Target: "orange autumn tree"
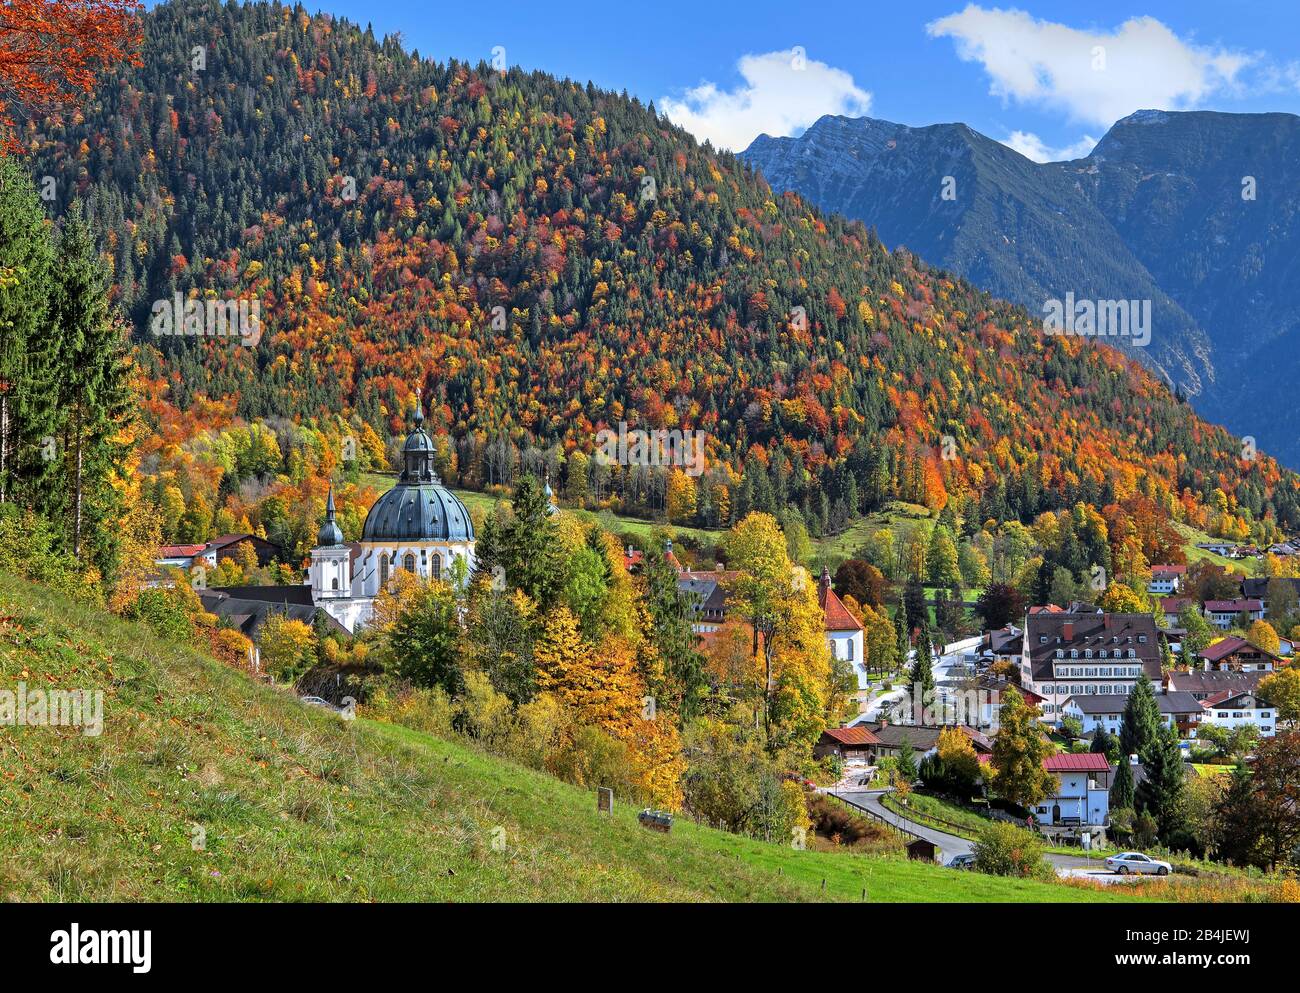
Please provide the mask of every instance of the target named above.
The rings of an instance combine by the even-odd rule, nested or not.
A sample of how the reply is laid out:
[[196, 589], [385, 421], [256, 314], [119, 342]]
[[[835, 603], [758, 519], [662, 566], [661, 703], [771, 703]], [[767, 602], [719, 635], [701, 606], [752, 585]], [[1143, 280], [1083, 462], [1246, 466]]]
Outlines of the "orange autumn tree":
[[576, 715], [581, 723], [597, 727], [628, 747], [635, 771], [636, 786], [655, 806], [679, 811], [682, 800], [680, 781], [686, 767], [674, 722], [666, 714], [651, 716], [644, 711], [645, 687], [637, 671], [633, 652], [622, 639], [610, 638], [597, 649], [582, 639], [577, 620], [567, 607], [559, 606], [548, 617], [534, 652], [539, 690], [556, 698]]
[[79, 95], [91, 92], [97, 74], [122, 61], [140, 66], [138, 51], [142, 36], [138, 15], [142, 6], [135, 0], [8, 0], [0, 6], [0, 154], [18, 150], [15, 116], [20, 106], [29, 112], [47, 112]]

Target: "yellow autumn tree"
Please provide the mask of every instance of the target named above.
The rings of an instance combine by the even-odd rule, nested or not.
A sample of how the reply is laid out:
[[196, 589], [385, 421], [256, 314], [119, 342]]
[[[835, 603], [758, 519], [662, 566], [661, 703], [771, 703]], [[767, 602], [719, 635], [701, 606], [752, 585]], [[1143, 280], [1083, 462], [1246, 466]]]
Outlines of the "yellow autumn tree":
[[1278, 654], [1280, 647], [1280, 640], [1278, 634], [1268, 621], [1261, 619], [1257, 619], [1251, 623], [1246, 632], [1246, 639], [1252, 644], [1271, 653]]
[[695, 480], [680, 469], [674, 469], [669, 475], [665, 500], [667, 519], [674, 524], [688, 522], [694, 518], [697, 507], [697, 494]]
[[792, 739], [814, 740], [824, 726], [826, 703], [829, 697], [830, 656], [815, 584], [804, 568], [793, 565], [788, 555], [785, 537], [773, 516], [753, 511], [730, 531], [726, 540], [729, 561], [740, 573], [732, 588], [735, 613], [744, 618], [757, 635], [761, 680], [764, 691], [764, 723], [769, 749], [775, 750]]
[[597, 649], [582, 639], [576, 617], [564, 606], [557, 607], [546, 619], [534, 652], [538, 690], [555, 698], [582, 723], [599, 728], [625, 744], [629, 750], [638, 791], [664, 809], [681, 809], [680, 779], [686, 768], [675, 726], [646, 699], [644, 685], [637, 674], [635, 653], [622, 639], [610, 638]]

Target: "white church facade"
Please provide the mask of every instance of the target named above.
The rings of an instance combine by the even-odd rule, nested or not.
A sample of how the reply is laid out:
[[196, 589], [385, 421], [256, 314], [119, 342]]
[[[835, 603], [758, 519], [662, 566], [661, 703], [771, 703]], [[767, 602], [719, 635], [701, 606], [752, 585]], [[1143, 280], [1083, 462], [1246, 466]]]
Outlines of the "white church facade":
[[[432, 440], [422, 427], [423, 415], [417, 407], [414, 428], [404, 443], [402, 472], [396, 485], [377, 500], [368, 513], [359, 542], [345, 543], [337, 523], [332, 490], [327, 501], [326, 518], [319, 531], [317, 546], [311, 551], [310, 582], [314, 602], [350, 632], [365, 626], [371, 619], [375, 599], [400, 569], [408, 571], [428, 581], [450, 581], [456, 574], [467, 577], [474, 568], [475, 533], [466, 507], [439, 479], [434, 468], [435, 450]], [[463, 563], [463, 571], [456, 568], [458, 559]]]

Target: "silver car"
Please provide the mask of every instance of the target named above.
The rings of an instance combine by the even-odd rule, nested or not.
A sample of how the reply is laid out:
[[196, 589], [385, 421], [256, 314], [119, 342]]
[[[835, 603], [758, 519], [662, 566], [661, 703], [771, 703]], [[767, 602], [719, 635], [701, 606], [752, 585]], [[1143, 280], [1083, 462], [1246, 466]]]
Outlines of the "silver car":
[[1105, 865], [1114, 872], [1121, 875], [1132, 874], [1154, 874], [1162, 876], [1169, 875], [1172, 870], [1170, 863], [1152, 858], [1143, 854], [1135, 852], [1125, 852], [1105, 858]]

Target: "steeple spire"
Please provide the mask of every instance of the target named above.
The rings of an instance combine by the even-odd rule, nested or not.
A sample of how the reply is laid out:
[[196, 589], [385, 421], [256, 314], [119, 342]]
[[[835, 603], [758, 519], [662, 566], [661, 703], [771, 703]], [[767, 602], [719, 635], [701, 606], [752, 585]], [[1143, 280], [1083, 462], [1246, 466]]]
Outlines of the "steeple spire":
[[414, 424], [417, 430], [423, 425], [424, 417], [422, 406], [422, 390], [417, 386], [416, 393], [416, 404], [413, 419]]
[[329, 547], [343, 545], [343, 535], [336, 521], [336, 508], [331, 485], [328, 494], [324, 520], [318, 532], [317, 547]]

